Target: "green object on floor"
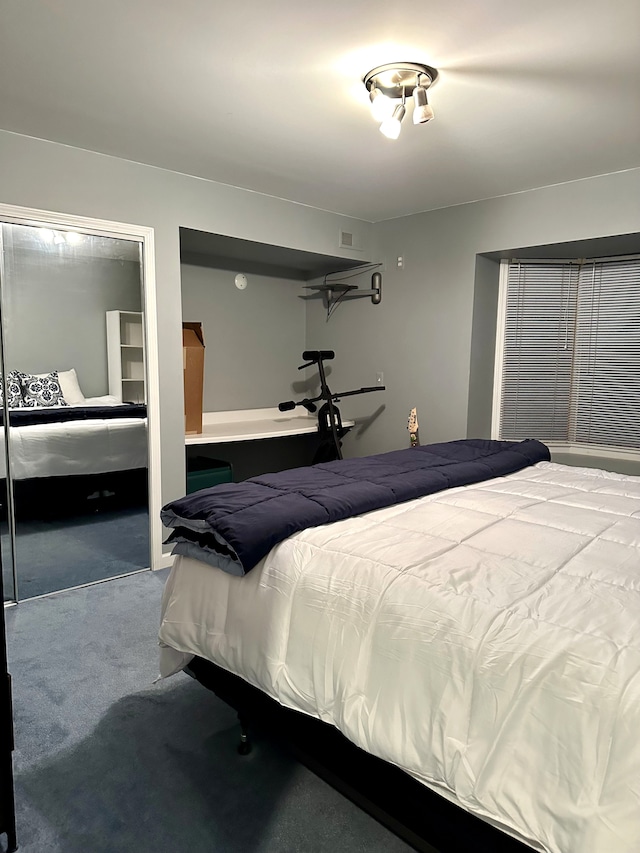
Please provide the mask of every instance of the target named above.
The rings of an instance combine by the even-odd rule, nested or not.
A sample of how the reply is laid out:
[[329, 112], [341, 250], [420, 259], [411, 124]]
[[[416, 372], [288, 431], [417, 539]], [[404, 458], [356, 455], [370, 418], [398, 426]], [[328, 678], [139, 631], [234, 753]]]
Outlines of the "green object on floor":
[[220, 460], [204, 457], [196, 457], [187, 461], [187, 486], [186, 490], [187, 494], [219, 484], [233, 481], [233, 472], [231, 464]]

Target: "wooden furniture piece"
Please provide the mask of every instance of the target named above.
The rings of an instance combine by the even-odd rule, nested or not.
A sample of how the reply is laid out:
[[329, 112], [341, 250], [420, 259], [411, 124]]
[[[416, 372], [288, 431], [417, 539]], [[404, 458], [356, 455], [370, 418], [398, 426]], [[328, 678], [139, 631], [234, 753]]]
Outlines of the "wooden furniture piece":
[[107, 338], [107, 353], [109, 388], [109, 394], [116, 396], [121, 402], [142, 403], [146, 402], [145, 385], [143, 312], [132, 312], [115, 310], [106, 312]]

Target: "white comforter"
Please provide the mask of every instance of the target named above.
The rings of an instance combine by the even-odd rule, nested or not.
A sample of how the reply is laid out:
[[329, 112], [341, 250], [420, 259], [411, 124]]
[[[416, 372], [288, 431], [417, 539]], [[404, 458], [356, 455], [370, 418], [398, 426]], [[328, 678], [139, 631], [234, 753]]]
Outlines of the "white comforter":
[[[41, 477], [66, 476], [103, 473], [147, 467], [147, 447], [146, 418], [120, 418], [70, 421], [66, 422], [10, 427], [11, 472], [14, 479], [19, 480]], [[5, 477], [4, 448], [0, 452], [0, 479]], [[4, 429], [0, 426], [0, 441], [4, 442]]]
[[330, 722], [362, 748], [396, 764], [462, 806], [539, 848], [556, 853], [638, 853], [640, 849], [640, 478], [542, 462], [510, 476], [452, 490], [298, 534], [280, 544], [248, 575], [240, 579], [189, 558], [177, 558], [166, 586], [160, 635], [162, 675], [170, 675], [197, 653], [246, 679], [285, 705]]

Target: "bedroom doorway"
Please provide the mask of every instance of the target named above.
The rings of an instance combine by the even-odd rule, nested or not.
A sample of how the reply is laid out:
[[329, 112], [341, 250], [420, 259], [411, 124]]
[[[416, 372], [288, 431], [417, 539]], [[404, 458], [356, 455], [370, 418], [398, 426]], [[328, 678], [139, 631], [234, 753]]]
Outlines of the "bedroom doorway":
[[1, 455], [0, 530], [5, 600], [17, 601], [149, 569], [161, 545], [158, 502], [151, 459], [157, 422], [153, 417], [156, 394], [157, 348], [155, 341], [155, 316], [149, 317], [149, 304], [155, 304], [148, 257], [153, 232], [121, 225], [46, 214], [44, 219], [0, 214], [0, 365], [2, 396], [3, 451]]

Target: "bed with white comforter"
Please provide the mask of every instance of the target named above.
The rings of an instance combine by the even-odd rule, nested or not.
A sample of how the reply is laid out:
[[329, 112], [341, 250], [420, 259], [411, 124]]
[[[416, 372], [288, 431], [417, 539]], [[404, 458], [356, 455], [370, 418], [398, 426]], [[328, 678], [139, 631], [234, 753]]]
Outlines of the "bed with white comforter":
[[183, 668], [194, 655], [206, 658], [256, 686], [283, 705], [333, 724], [358, 746], [390, 762], [469, 811], [538, 849], [555, 853], [638, 853], [640, 842], [640, 478], [543, 462], [509, 475], [445, 491], [296, 534], [281, 542], [248, 574], [239, 578], [190, 557], [177, 557], [165, 588], [160, 634], [162, 675], [167, 676]]
[[[147, 418], [133, 417], [83, 420], [10, 427], [11, 474], [14, 480], [25, 480], [36, 478], [100, 474], [140, 469], [147, 467]], [[5, 478], [5, 461], [3, 451], [0, 455], [0, 478]], [[3, 429], [0, 425], [0, 441], [4, 442]], [[126, 413], [126, 406], [121, 407]]]
[[147, 467], [147, 426], [146, 411], [143, 406], [132, 407], [113, 395], [86, 397], [80, 387], [75, 368], [32, 374], [11, 370], [4, 379], [0, 376], [0, 464], [0, 479], [6, 478], [3, 396], [7, 394], [11, 475], [14, 480], [100, 474], [140, 469]]

